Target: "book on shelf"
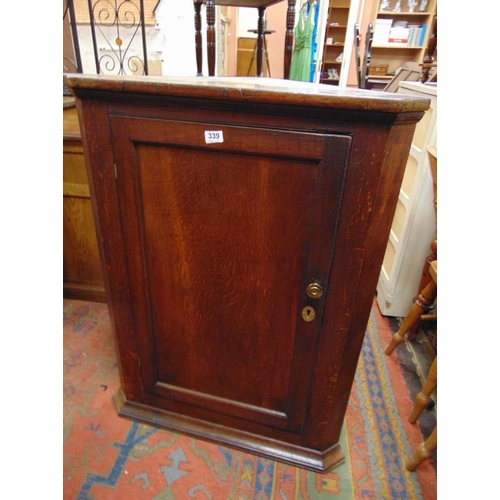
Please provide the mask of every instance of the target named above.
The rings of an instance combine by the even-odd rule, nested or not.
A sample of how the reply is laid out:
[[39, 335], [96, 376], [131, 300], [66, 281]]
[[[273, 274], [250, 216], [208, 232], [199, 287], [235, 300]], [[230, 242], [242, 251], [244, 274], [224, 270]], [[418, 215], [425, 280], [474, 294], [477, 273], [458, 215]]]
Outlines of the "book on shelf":
[[408, 25], [409, 31], [410, 29], [408, 40], [408, 44], [406, 44], [410, 47], [415, 47], [419, 46], [420, 35], [421, 31], [421, 25], [417, 24], [411, 24], [413, 25]]
[[424, 43], [427, 26], [428, 25], [425, 24], [421, 25], [410, 25], [407, 27], [399, 27], [393, 26], [388, 28], [388, 30], [379, 32], [378, 38], [374, 34], [373, 45], [379, 46], [398, 47], [422, 47]]
[[428, 24], [410, 24], [406, 21], [395, 21], [392, 19], [377, 19], [375, 22], [373, 40], [372, 42], [373, 46], [406, 47], [423, 47]]
[[392, 27], [390, 30], [388, 42], [391, 46], [405, 47], [408, 46], [408, 41], [410, 29], [406, 27]]
[[422, 24], [421, 28], [420, 39], [418, 45], [419, 46], [423, 46], [427, 29], [427, 24]]
[[427, 27], [426, 23], [422, 25], [413, 25], [409, 26], [410, 30], [408, 41], [408, 47], [423, 47], [424, 43]]
[[408, 21], [401, 20], [397, 20], [392, 23], [392, 27], [395, 27], [404, 28], [408, 27]]
[[377, 19], [375, 23], [372, 44], [376, 46], [379, 45], [386, 45], [389, 39], [389, 35], [393, 21], [393, 19]]

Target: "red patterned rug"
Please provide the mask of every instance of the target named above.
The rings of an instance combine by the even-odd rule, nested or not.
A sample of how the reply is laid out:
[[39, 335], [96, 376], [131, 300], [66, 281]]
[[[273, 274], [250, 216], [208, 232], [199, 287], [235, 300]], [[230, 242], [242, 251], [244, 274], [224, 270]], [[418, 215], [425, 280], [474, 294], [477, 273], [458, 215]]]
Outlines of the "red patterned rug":
[[346, 461], [327, 474], [319, 474], [117, 417], [111, 398], [120, 384], [110, 321], [106, 304], [64, 299], [64, 500], [141, 500], [190, 500], [312, 500], [335, 499], [348, 500], [437, 499], [435, 459], [425, 462], [413, 474], [405, 470], [404, 461], [423, 438], [420, 428], [407, 422], [412, 402], [396, 356], [386, 357], [382, 351], [392, 335], [389, 321], [380, 315], [374, 303], [341, 436], [341, 445], [346, 457]]

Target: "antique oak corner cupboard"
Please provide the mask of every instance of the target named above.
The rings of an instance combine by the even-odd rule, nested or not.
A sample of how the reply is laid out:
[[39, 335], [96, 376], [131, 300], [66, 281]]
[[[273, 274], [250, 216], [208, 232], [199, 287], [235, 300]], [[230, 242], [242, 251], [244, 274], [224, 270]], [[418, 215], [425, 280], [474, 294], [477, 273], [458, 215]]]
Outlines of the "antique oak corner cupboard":
[[121, 388], [114, 401], [120, 415], [316, 471], [327, 471], [344, 459], [338, 441], [415, 126], [429, 105], [428, 98], [345, 89], [273, 79], [199, 77], [179, 78], [66, 75], [66, 81], [76, 97], [107, 296], [120, 364]]

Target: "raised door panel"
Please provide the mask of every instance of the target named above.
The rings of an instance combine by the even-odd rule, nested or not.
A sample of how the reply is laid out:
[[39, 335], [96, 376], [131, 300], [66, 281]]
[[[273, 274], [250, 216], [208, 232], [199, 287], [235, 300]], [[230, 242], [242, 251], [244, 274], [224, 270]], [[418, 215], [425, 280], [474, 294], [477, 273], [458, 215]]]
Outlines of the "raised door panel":
[[[127, 270], [141, 366], [142, 386], [160, 408], [196, 415], [196, 407], [213, 413], [214, 422], [221, 413], [298, 433], [303, 426], [323, 311], [345, 168], [351, 139], [343, 136], [172, 121], [112, 116], [111, 121], [122, 227], [128, 261]], [[320, 299], [307, 297], [306, 288], [310, 281], [320, 282], [325, 292]], [[315, 308], [315, 320], [306, 322], [301, 314], [305, 307]], [[212, 143], [206, 132], [221, 141]]]

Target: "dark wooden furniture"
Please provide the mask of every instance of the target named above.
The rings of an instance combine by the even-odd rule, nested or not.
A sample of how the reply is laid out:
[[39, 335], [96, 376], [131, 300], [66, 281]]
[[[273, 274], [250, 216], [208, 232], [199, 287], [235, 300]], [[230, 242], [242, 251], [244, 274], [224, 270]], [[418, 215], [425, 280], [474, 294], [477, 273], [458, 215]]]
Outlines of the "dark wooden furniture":
[[[257, 77], [263, 77], [263, 61], [264, 41], [265, 23], [264, 18], [266, 8], [284, 0], [194, 0], [195, 16], [195, 39], [197, 70], [197, 75], [202, 76], [203, 57], [202, 56], [201, 11], [201, 5], [206, 3], [207, 37], [207, 51], [208, 73], [210, 77], [215, 75], [216, 34], [215, 19], [216, 21], [215, 8], [216, 5], [241, 7], [253, 7], [258, 9], [258, 19], [256, 44], [257, 48]], [[293, 50], [293, 32], [295, 24], [295, 8], [296, 0], [287, 0], [288, 4], [286, 22], [285, 42], [284, 51], [284, 78], [288, 80], [290, 69], [291, 61]]]
[[95, 229], [81, 136], [77, 111], [74, 103], [74, 98], [64, 98], [73, 102], [63, 107], [63, 281], [63, 297], [95, 301], [105, 301], [105, 293]]
[[[435, 62], [435, 54], [437, 47], [437, 14], [433, 21], [431, 29], [425, 54], [423, 59], [422, 68], [422, 73], [420, 79], [421, 83], [426, 83], [428, 81], [435, 81], [437, 69], [437, 65]], [[435, 74], [431, 77], [431, 71], [434, 67]]]
[[361, 74], [361, 88], [366, 88], [366, 81], [368, 77], [371, 60], [371, 50], [373, 39], [374, 32], [372, 23], [369, 23], [366, 34], [365, 39], [365, 49], [363, 59], [362, 69]]
[[429, 105], [429, 100], [404, 95], [342, 89], [300, 82], [255, 78], [123, 78], [70, 75], [66, 82], [77, 97], [93, 202], [121, 370], [121, 388], [114, 400], [120, 415], [186, 433], [316, 471], [326, 471], [344, 459], [338, 441], [415, 126]]
[[[407, 81], [421, 81], [423, 69], [423, 65], [416, 62], [408, 62], [403, 65], [389, 81], [384, 84], [383, 91], [388, 92], [395, 92], [398, 90], [400, 82]], [[436, 75], [436, 67], [431, 65], [426, 67], [426, 81], [433, 82]], [[372, 79], [374, 81], [380, 81], [380, 77]]]
[[[267, 76], [272, 77], [271, 72], [268, 53], [267, 46], [266, 35], [271, 35], [269, 34], [275, 33], [275, 30], [271, 30], [265, 29], [263, 32], [263, 51], [267, 69]], [[250, 76], [250, 71], [251, 73], [253, 63], [257, 61], [258, 54], [259, 48], [258, 38], [255, 39], [255, 44], [250, 63], [247, 72], [247, 76]], [[260, 30], [250, 29], [247, 31], [254, 34], [258, 34]], [[259, 76], [257, 69], [256, 71], [256, 76]]]
[[361, 51], [360, 47], [361, 39], [361, 35], [359, 29], [359, 23], [355, 23], [354, 28], [355, 53], [356, 75], [358, 88], [362, 88], [362, 82], [361, 77], [362, 73], [361, 62]]

